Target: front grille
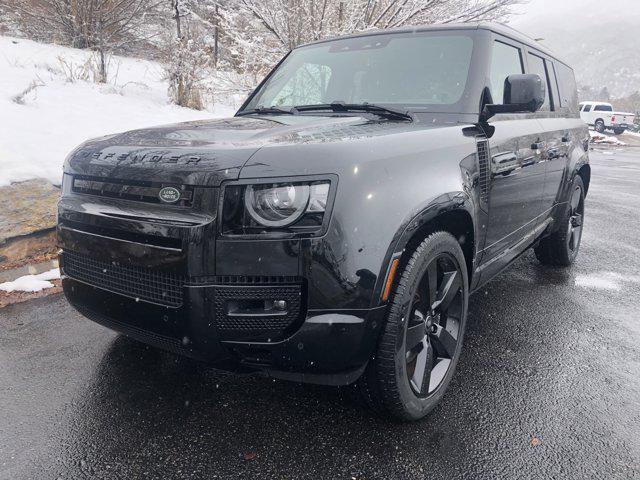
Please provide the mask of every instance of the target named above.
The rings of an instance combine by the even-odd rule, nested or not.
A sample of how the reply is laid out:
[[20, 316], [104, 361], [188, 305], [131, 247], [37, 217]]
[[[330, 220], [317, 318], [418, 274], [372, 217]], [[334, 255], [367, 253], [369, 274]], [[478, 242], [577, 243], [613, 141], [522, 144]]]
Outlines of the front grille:
[[183, 304], [183, 289], [185, 282], [183, 277], [173, 274], [158, 272], [138, 267], [122, 265], [99, 261], [89, 257], [66, 251], [62, 255], [62, 267], [64, 274], [74, 279], [93, 286], [133, 298], [165, 306], [178, 307]]
[[89, 178], [74, 177], [72, 188], [73, 193], [93, 195], [103, 197], [116, 198], [158, 204], [162, 203], [159, 196], [160, 192], [163, 188], [168, 186], [176, 188], [180, 193], [180, 198], [172, 205], [185, 206], [191, 206], [193, 198], [193, 187], [188, 185], [162, 184], [154, 184], [150, 182], [128, 180], [126, 181], [113, 179], [108, 181]]
[[[264, 340], [274, 340], [282, 336], [300, 321], [302, 310], [302, 285], [288, 285], [290, 286], [260, 287], [217, 287], [215, 293], [215, 323], [220, 335], [239, 339], [247, 336], [255, 338], [260, 337]], [[271, 299], [285, 300], [287, 304], [287, 311], [280, 315], [259, 316], [239, 316], [227, 312], [228, 301], [265, 300], [273, 300]]]

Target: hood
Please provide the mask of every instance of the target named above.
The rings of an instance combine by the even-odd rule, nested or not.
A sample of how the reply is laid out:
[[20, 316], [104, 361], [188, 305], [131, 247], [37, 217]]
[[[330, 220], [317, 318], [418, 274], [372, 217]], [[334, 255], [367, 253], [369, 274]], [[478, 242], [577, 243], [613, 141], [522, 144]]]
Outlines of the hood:
[[373, 120], [357, 116], [315, 116], [301, 115], [295, 116], [273, 115], [257, 117], [242, 117], [182, 123], [131, 131], [87, 141], [71, 153], [65, 163], [65, 172], [84, 176], [120, 179], [132, 179], [206, 186], [216, 186], [226, 179], [237, 179], [242, 168], [259, 149], [270, 144], [292, 144], [330, 142], [415, 129], [411, 123]]

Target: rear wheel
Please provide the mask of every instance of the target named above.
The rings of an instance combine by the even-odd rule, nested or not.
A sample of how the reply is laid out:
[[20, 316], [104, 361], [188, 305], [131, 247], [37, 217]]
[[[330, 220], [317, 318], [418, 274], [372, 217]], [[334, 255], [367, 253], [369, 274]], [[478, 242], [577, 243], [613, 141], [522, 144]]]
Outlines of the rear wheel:
[[466, 319], [468, 296], [468, 281], [465, 259], [459, 244], [453, 236], [445, 232], [436, 232], [426, 238], [412, 255], [401, 275], [391, 304], [385, 329], [375, 356], [370, 362], [358, 386], [366, 401], [377, 410], [407, 421], [420, 419], [432, 410], [441, 399], [454, 373], [461, 351]]
[[625, 129], [623, 128], [614, 128], [613, 131], [615, 135], [620, 135], [624, 133], [625, 131]]
[[594, 127], [596, 132], [600, 133], [604, 133], [606, 128], [604, 122], [604, 121], [599, 119], [595, 122], [595, 126]]
[[535, 249], [535, 253], [539, 261], [545, 265], [562, 266], [569, 266], [574, 262], [578, 254], [582, 236], [584, 213], [584, 185], [580, 176], [577, 174], [572, 184], [570, 199], [566, 206], [565, 213], [561, 221], [560, 228], [550, 236], [542, 240]]

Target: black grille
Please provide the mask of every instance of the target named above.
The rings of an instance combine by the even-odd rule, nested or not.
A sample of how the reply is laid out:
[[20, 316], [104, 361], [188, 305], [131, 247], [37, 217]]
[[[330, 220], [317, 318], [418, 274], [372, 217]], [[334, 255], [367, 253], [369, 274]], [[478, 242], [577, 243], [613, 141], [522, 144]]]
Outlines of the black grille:
[[488, 193], [490, 173], [489, 164], [489, 147], [487, 139], [478, 139], [477, 144], [477, 151], [479, 166], [479, 177], [480, 199], [484, 202], [488, 202]]
[[189, 282], [192, 285], [210, 284], [223, 285], [289, 285], [302, 283], [302, 278], [298, 276], [276, 276], [254, 275], [244, 275], [240, 276], [224, 275], [217, 276], [198, 276], [190, 277]]
[[[299, 321], [302, 308], [302, 292], [301, 285], [292, 285], [288, 286], [266, 287], [217, 287], [215, 293], [215, 323], [217, 328], [222, 335], [229, 334], [235, 338], [234, 332], [242, 337], [247, 335], [251, 337], [262, 336], [266, 340], [270, 338], [275, 339], [283, 335]], [[287, 310], [282, 315], [246, 316], [233, 315], [227, 311], [228, 301], [265, 300], [273, 300], [275, 299], [287, 301]]]
[[171, 307], [180, 307], [183, 302], [183, 294], [184, 278], [177, 275], [158, 272], [134, 266], [124, 266], [96, 260], [89, 257], [66, 251], [62, 255], [62, 267], [64, 274], [78, 281], [116, 293], [140, 300]]
[[162, 203], [159, 196], [160, 190], [168, 186], [176, 188], [180, 193], [180, 198], [172, 204], [180, 206], [191, 206], [193, 198], [193, 186], [169, 184], [152, 184], [152, 182], [112, 180], [107, 181], [88, 178], [82, 178], [76, 177], [73, 181], [72, 189], [74, 193], [94, 195], [103, 197], [118, 198], [156, 204]]

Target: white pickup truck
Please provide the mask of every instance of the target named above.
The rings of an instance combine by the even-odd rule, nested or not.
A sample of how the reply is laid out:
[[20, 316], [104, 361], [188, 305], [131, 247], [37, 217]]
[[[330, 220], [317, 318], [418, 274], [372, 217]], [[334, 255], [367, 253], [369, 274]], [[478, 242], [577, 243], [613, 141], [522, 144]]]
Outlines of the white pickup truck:
[[582, 102], [580, 105], [580, 115], [583, 121], [594, 128], [599, 133], [604, 133], [606, 129], [613, 130], [614, 134], [619, 135], [623, 133], [627, 129], [634, 124], [635, 115], [631, 113], [615, 112], [611, 104], [602, 102]]

